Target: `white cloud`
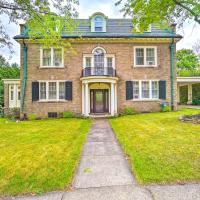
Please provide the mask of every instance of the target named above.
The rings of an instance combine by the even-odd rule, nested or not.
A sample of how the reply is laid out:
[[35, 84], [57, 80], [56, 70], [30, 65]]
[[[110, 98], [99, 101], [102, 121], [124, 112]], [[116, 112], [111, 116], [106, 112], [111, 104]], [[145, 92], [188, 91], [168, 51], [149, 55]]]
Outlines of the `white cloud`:
[[[78, 7], [79, 17], [82, 18], [87, 18], [93, 14], [95, 12], [101, 12], [103, 13], [110, 18], [121, 18], [123, 17], [123, 13], [119, 12], [120, 8], [119, 6], [115, 6], [115, 4], [116, 0], [100, 0], [102, 1], [96, 0], [80, 0], [80, 4]], [[192, 48], [192, 46], [197, 39], [200, 39], [200, 25], [195, 24], [195, 28], [193, 23], [189, 22], [185, 22], [183, 29], [185, 31], [179, 31], [180, 34], [184, 36], [184, 38], [180, 41], [179, 41], [177, 45], [177, 49], [186, 48]], [[6, 16], [1, 16], [1, 19], [9, 34], [12, 39], [15, 35], [19, 34], [19, 26], [18, 26], [14, 24], [9, 24], [9, 22], [7, 18], [4, 17]], [[19, 45], [13, 38], [12, 41], [14, 45], [14, 47], [15, 53], [10, 61], [11, 62], [15, 62], [19, 63], [20, 61], [20, 50]], [[9, 49], [3, 48], [5, 49], [0, 49], [0, 54], [1, 54], [7, 58], [9, 58], [10, 54], [8, 50]]]

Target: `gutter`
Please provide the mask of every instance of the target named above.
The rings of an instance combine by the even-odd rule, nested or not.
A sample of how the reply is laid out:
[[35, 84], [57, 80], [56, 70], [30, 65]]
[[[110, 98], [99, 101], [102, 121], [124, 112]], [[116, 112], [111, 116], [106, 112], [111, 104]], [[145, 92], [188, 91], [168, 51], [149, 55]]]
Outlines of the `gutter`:
[[175, 46], [174, 39], [172, 39], [172, 41], [169, 47], [170, 49], [170, 83], [171, 99], [171, 110], [174, 110], [174, 52]]

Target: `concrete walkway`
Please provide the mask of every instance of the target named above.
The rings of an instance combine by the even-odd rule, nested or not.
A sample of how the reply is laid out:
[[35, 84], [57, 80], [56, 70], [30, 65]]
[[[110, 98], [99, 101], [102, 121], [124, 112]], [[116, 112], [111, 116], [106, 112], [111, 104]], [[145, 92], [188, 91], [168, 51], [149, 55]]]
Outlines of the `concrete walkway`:
[[144, 187], [139, 186], [134, 179], [132, 175], [127, 161], [119, 145], [107, 120], [103, 119], [93, 119], [93, 124], [84, 147], [81, 160], [73, 184], [73, 191], [69, 192], [56, 192], [48, 193], [41, 197], [35, 196], [30, 197], [7, 198], [7, 200], [15, 199], [20, 200], [200, 200], [200, 185], [198, 184], [177, 185], [171, 186], [159, 186], [159, 185]]

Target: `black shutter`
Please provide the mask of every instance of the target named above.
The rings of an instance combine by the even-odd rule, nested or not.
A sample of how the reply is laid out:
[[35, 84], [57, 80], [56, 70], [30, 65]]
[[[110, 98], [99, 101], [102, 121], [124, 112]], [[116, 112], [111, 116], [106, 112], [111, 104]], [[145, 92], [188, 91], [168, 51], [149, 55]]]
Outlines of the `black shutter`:
[[133, 99], [133, 82], [131, 81], [126, 81], [126, 100], [130, 100]]
[[32, 82], [32, 101], [38, 101], [39, 99], [39, 82]]
[[160, 80], [159, 83], [159, 99], [167, 100], [166, 99], [166, 81], [162, 80]]
[[68, 100], [72, 100], [72, 83], [73, 82], [67, 81], [65, 83], [65, 99]]

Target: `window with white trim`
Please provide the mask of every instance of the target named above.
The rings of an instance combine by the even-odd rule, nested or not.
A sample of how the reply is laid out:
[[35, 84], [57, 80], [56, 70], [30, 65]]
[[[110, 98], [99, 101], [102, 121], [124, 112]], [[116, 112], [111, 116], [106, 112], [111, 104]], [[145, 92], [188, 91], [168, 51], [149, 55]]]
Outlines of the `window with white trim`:
[[41, 49], [41, 67], [62, 67], [64, 66], [63, 59], [63, 49], [61, 48], [54, 48], [53, 47], [49, 48]]
[[153, 67], [157, 66], [157, 47], [153, 47], [150, 46], [146, 47], [134, 47], [134, 66], [139, 67], [148, 67], [155, 66]]
[[133, 100], [151, 100], [151, 99], [155, 100], [159, 98], [159, 85], [158, 81], [152, 80], [134, 80], [136, 81], [132, 81], [133, 85]]
[[91, 67], [91, 57], [85, 57], [85, 67]]
[[12, 86], [14, 85], [10, 86], [10, 101], [14, 101], [14, 86]]
[[48, 81], [46, 82], [40, 82], [39, 89], [39, 94], [40, 100], [64, 100], [65, 98], [65, 82], [55, 81], [56, 82], [52, 81]]
[[95, 32], [102, 32], [103, 30], [103, 18], [100, 16], [96, 16], [94, 20], [95, 28]]
[[113, 57], [107, 57], [107, 67], [113, 67]]

